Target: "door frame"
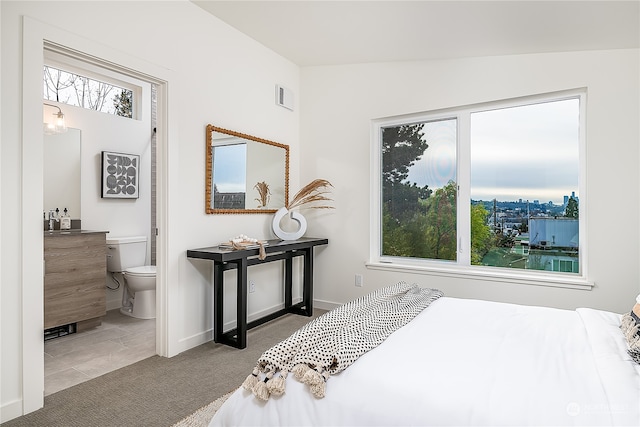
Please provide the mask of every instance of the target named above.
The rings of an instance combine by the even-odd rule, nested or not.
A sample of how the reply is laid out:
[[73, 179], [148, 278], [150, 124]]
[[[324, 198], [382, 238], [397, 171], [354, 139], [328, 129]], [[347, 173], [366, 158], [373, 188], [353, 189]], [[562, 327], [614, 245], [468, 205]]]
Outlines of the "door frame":
[[44, 407], [44, 381], [43, 246], [42, 218], [43, 202], [42, 74], [45, 42], [60, 46], [85, 59], [103, 63], [157, 85], [156, 220], [158, 232], [156, 250], [157, 269], [156, 354], [169, 357], [173, 355], [171, 343], [174, 336], [169, 320], [171, 311], [168, 284], [177, 282], [177, 268], [170, 265], [169, 261], [171, 234], [169, 225], [170, 209], [170, 174], [172, 166], [177, 160], [177, 145], [169, 143], [176, 140], [175, 107], [169, 104], [175, 80], [172, 71], [27, 16], [23, 18], [21, 178], [21, 248], [20, 252], [22, 303], [22, 415]]

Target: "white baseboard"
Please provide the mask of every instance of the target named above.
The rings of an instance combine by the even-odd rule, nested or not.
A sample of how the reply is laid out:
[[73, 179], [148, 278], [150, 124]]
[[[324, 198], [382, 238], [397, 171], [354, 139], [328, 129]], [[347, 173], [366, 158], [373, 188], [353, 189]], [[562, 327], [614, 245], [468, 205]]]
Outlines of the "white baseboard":
[[[209, 329], [181, 339], [178, 342], [179, 346], [178, 353], [182, 352], [213, 340], [213, 329]], [[284, 303], [281, 303], [250, 314], [247, 317], [249, 323], [276, 311], [284, 308]], [[331, 310], [341, 305], [340, 303], [318, 300], [314, 300], [314, 308], [317, 308], [325, 310]], [[224, 323], [223, 330], [226, 331], [236, 328], [236, 320], [232, 320]], [[297, 298], [293, 300], [293, 304], [296, 304], [302, 301], [302, 298]]]
[[317, 308], [329, 311], [330, 310], [334, 309], [344, 304], [341, 303], [337, 303], [328, 301], [318, 300], [314, 300], [314, 308]]
[[177, 354], [198, 346], [213, 340], [213, 330], [212, 328], [187, 337], [183, 338], [178, 341], [179, 348]]
[[23, 402], [20, 398], [15, 400], [4, 404], [0, 407], [0, 424], [19, 417], [23, 415], [22, 410], [23, 406]]
[[[284, 308], [284, 302], [264, 309], [253, 313], [248, 314], [247, 318], [247, 322], [251, 322], [255, 320], [259, 319], [276, 311]], [[236, 322], [237, 321], [234, 320], [224, 323], [223, 328], [224, 331], [227, 331], [236, 327]], [[291, 303], [296, 304], [302, 301], [302, 298], [295, 298]]]

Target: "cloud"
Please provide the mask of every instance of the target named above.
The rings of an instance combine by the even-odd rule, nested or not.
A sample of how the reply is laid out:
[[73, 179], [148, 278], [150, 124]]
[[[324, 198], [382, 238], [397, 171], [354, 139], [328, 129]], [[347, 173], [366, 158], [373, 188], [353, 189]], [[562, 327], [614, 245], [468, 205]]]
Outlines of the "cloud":
[[[579, 166], [579, 99], [570, 99], [558, 101], [472, 113], [470, 136], [470, 181], [472, 198], [487, 200], [495, 198], [502, 200], [533, 199], [563, 203], [563, 196], [578, 190]], [[456, 181], [457, 156], [456, 151], [456, 119], [429, 123], [425, 127], [425, 137], [429, 146], [421, 160], [410, 169], [409, 181], [435, 189], [444, 186], [450, 180]]]

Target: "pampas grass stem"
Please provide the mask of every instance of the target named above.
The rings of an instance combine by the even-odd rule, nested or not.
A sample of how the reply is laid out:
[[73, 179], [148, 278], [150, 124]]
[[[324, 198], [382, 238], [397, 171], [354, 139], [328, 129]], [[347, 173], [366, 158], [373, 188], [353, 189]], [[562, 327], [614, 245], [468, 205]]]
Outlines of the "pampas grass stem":
[[258, 191], [260, 198], [259, 198], [254, 199], [260, 203], [259, 207], [266, 207], [269, 201], [270, 197], [270, 191], [269, 186], [266, 182], [262, 181], [264, 182], [259, 182], [253, 187]]
[[[292, 200], [286, 208], [290, 210], [304, 206], [310, 203], [318, 202], [333, 201], [324, 195], [330, 193], [329, 187], [333, 187], [329, 181], [322, 179], [315, 179], [295, 194]], [[332, 209], [332, 206], [324, 205], [318, 206], [309, 206], [309, 208], [326, 209]]]

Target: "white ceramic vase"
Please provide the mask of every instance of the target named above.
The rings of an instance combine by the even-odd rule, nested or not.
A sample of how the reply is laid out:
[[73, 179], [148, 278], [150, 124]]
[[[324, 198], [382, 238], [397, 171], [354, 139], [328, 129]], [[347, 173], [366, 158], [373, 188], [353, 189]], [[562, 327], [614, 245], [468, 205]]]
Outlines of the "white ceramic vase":
[[[272, 227], [273, 231], [277, 237], [283, 240], [296, 240], [303, 236], [307, 228], [307, 223], [305, 217], [300, 213], [296, 211], [290, 211], [285, 207], [281, 207], [275, 214], [272, 223]], [[289, 212], [290, 218], [298, 223], [298, 230], [293, 232], [287, 232], [281, 229], [280, 222]]]

